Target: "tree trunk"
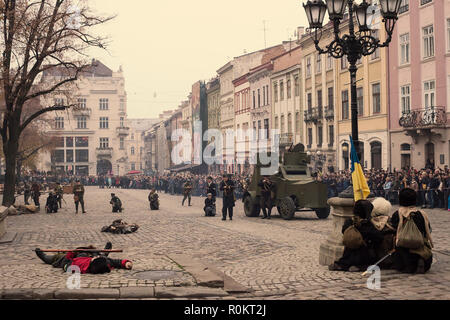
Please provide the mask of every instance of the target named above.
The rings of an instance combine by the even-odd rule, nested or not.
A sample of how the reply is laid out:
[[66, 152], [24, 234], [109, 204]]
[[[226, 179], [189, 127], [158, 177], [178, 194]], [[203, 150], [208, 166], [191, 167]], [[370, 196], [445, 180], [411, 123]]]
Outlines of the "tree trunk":
[[5, 156], [5, 161], [6, 165], [5, 172], [5, 179], [3, 199], [2, 205], [8, 207], [14, 204], [15, 200], [15, 192], [16, 170], [16, 162], [18, 149], [19, 145], [18, 141], [18, 137], [14, 138], [16, 139], [12, 138], [7, 142]]
[[21, 160], [16, 160], [16, 180], [17, 184], [20, 183], [21, 178], [21, 174], [22, 162]]

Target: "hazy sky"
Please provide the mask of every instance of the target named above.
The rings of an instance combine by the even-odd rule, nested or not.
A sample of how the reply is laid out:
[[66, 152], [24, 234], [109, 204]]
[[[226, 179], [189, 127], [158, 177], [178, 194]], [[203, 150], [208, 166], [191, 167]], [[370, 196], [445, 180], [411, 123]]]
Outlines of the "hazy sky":
[[109, 35], [112, 42], [109, 47], [109, 53], [95, 51], [93, 55], [115, 71], [122, 65], [124, 70], [128, 97], [128, 114], [130, 118], [143, 117], [157, 117], [162, 111], [177, 108], [180, 102], [187, 97], [193, 83], [199, 80], [207, 80], [215, 76], [217, 70], [232, 58], [239, 55], [264, 48], [264, 35], [263, 20], [266, 20], [266, 40], [268, 48], [294, 36], [294, 32], [297, 26], [306, 26], [306, 18], [301, 0], [180, 0], [89, 0], [89, 5], [99, 13], [107, 15], [117, 14], [117, 18], [99, 29], [99, 33]]

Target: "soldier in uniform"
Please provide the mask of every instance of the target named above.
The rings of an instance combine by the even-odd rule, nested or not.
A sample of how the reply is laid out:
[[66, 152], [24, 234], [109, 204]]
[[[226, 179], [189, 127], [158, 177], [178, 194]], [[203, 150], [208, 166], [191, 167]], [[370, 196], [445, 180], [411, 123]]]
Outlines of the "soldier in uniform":
[[57, 199], [58, 205], [59, 203], [59, 208], [62, 208], [62, 204], [63, 194], [63, 189], [60, 183], [58, 182], [57, 181], [54, 191]]
[[157, 193], [156, 192], [155, 188], [152, 188], [148, 197], [148, 199], [150, 203], [150, 209], [153, 210], [159, 210], [159, 197]]
[[222, 181], [220, 185], [220, 190], [223, 191], [223, 204], [222, 213], [223, 217], [222, 220], [225, 221], [228, 213], [230, 220], [232, 220], [233, 214], [233, 208], [235, 205], [235, 196], [234, 191], [235, 185], [228, 175], [224, 175]]
[[76, 208], [76, 214], [78, 214], [78, 209], [80, 203], [81, 205], [83, 215], [85, 213], [86, 213], [84, 205], [84, 195], [85, 189], [84, 191], [84, 186], [81, 184], [79, 178], [78, 180], [77, 178], [76, 183], [73, 188], [74, 198], [74, 200]]
[[188, 206], [191, 206], [191, 194], [193, 186], [192, 187], [192, 182], [189, 180], [187, 180], [183, 187], [184, 189], [183, 194], [184, 192], [184, 197], [182, 201], [182, 206], [184, 206], [185, 200], [188, 199]]
[[213, 199], [215, 201], [217, 194], [217, 186], [213, 181], [213, 179], [210, 175], [207, 179], [207, 188], [206, 192], [207, 194], [211, 194]]
[[29, 205], [29, 199], [31, 195], [31, 189], [30, 185], [26, 182], [25, 181], [24, 188], [24, 201], [25, 205]]
[[38, 183], [36, 182], [34, 182], [31, 188], [32, 192], [32, 197], [35, 204], [35, 206], [40, 208], [40, 203], [39, 201], [41, 193], [40, 192], [40, 187]]
[[212, 193], [208, 193], [207, 196], [207, 198], [205, 200], [205, 206], [204, 208], [205, 216], [215, 216], [216, 214], [216, 210], [215, 197], [214, 199]]
[[122, 203], [120, 199], [113, 193], [111, 193], [111, 199], [110, 204], [112, 204], [112, 211], [113, 213], [122, 212]]
[[258, 184], [259, 187], [261, 187], [261, 201], [260, 205], [262, 209], [263, 213], [263, 215], [262, 219], [271, 219], [271, 213], [273, 205], [273, 199], [275, 195], [275, 183], [272, 182], [269, 177], [263, 177], [259, 183]]

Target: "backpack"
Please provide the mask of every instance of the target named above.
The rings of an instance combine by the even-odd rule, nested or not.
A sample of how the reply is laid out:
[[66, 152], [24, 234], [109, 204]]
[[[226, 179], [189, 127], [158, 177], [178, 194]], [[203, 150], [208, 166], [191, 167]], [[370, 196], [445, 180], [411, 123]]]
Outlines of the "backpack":
[[360, 232], [356, 227], [355, 225], [351, 225], [351, 226], [347, 228], [344, 232], [343, 237], [343, 242], [344, 246], [350, 249], [358, 249], [363, 246], [367, 246]]
[[424, 245], [424, 239], [422, 234], [419, 230], [417, 226], [411, 216], [407, 217], [409, 218], [404, 218], [403, 224], [397, 235], [397, 246], [406, 248], [411, 249], [418, 249]]

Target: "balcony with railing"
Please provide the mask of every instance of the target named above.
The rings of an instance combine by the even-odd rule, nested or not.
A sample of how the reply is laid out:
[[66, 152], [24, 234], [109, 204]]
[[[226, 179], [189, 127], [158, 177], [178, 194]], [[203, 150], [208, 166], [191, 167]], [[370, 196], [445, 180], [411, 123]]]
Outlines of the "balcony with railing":
[[282, 133], [280, 136], [280, 147], [284, 147], [288, 146], [292, 144], [294, 140], [293, 139], [293, 134], [291, 133]]
[[114, 148], [108, 148], [100, 147], [96, 149], [96, 156], [99, 157], [105, 157], [110, 158], [112, 157], [113, 149]]
[[445, 107], [432, 107], [428, 108], [419, 110], [412, 110], [407, 112], [403, 112], [402, 116], [399, 120], [399, 125], [404, 128], [408, 130], [419, 129], [431, 129], [435, 128], [444, 127], [447, 123], [447, 117]]
[[85, 116], [90, 117], [92, 112], [92, 109], [90, 108], [86, 108], [74, 107], [72, 110], [73, 115], [76, 116]]
[[316, 122], [322, 119], [323, 117], [323, 108], [321, 107], [316, 107], [318, 108], [313, 108], [305, 111], [305, 116], [304, 114], [305, 120], [305, 122]]
[[324, 115], [325, 119], [329, 120], [333, 120], [334, 118], [334, 106], [328, 106], [324, 108]]
[[130, 134], [129, 133], [130, 128], [129, 127], [125, 127], [119, 126], [121, 127], [117, 127], [116, 130], [118, 135], [126, 136]]

